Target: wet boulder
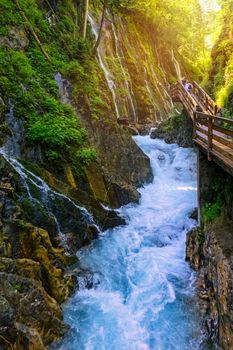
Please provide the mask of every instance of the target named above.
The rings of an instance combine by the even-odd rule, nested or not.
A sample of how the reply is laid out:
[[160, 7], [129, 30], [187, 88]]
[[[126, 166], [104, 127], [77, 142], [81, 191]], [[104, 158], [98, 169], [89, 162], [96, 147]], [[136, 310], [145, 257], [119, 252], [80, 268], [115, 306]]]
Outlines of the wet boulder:
[[[13, 274], [8, 274], [0, 271], [0, 303], [1, 307], [0, 312], [0, 327], [7, 326], [10, 333], [12, 327], [13, 339], [9, 339], [10, 342], [17, 343], [17, 337], [14, 340], [14, 331], [19, 328], [19, 329], [23, 334], [27, 328], [26, 336], [28, 337], [31, 333], [31, 337], [33, 337], [33, 332], [38, 338], [42, 338], [44, 343], [48, 344], [61, 336], [66, 332], [68, 328], [62, 320], [62, 315], [60, 306], [56, 301], [46, 293], [40, 282]], [[30, 349], [28, 346], [23, 349]], [[15, 335], [18, 336], [17, 331]]]

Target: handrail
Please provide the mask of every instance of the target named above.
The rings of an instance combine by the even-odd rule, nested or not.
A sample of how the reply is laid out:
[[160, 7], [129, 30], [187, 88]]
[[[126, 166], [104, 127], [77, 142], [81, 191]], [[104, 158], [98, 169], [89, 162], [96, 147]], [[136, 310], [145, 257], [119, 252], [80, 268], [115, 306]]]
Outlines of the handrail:
[[[186, 91], [182, 83], [178, 82], [170, 88], [172, 99], [176, 102], [181, 102], [189, 115], [193, 121], [193, 139], [196, 144], [204, 150], [205, 150], [208, 156], [208, 161], [213, 159], [217, 162], [220, 161], [220, 165], [224, 164], [227, 170], [233, 174], [233, 119], [226, 118], [216, 115], [217, 111], [217, 106], [208, 94], [195, 82], [193, 83], [194, 89], [193, 95]], [[199, 111], [197, 107], [201, 108], [204, 111]]]
[[230, 124], [233, 125], [233, 119], [226, 118], [222, 117], [220, 117], [216, 115], [207, 114], [202, 112], [196, 111], [196, 113], [198, 116], [202, 116], [206, 118], [208, 117], [209, 118], [219, 120]]

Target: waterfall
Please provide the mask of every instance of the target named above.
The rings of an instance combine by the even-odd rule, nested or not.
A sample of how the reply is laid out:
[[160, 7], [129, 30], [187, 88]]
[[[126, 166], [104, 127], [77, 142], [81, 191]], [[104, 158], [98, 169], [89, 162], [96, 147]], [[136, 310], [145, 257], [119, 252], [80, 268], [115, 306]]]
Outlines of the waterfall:
[[[25, 198], [29, 199], [32, 206], [36, 210], [45, 210], [49, 218], [53, 219], [57, 230], [57, 233], [60, 237], [61, 241], [65, 244], [66, 237], [66, 233], [75, 232], [84, 236], [88, 225], [95, 225], [92, 215], [83, 207], [78, 205], [68, 197], [51, 189], [44, 180], [27, 169], [16, 159], [7, 154], [7, 151], [4, 147], [0, 149], [0, 153], [4, 158], [12, 167], [19, 177], [24, 193], [18, 197], [19, 202], [23, 202]], [[41, 222], [42, 227], [44, 227], [45, 222]], [[66, 250], [69, 248], [63, 245]], [[37, 219], [32, 218], [32, 221]]]
[[155, 104], [155, 99], [153, 95], [152, 91], [147, 78], [147, 71], [145, 67], [144, 66], [145, 80], [146, 88], [148, 92], [150, 99], [152, 105], [154, 110], [154, 116], [156, 121], [157, 117], [157, 108], [158, 110], [156, 103]]
[[9, 113], [6, 118], [6, 122], [5, 120], [6, 125], [10, 130], [11, 131], [11, 135], [7, 137], [6, 143], [5, 144], [5, 148], [10, 155], [14, 155], [19, 158], [21, 156], [21, 152], [20, 149], [22, 140], [24, 137], [25, 132], [23, 122], [21, 119], [16, 119], [14, 115], [14, 103], [10, 99], [9, 104]]
[[[158, 111], [160, 111], [160, 115], [165, 118], [173, 108], [173, 104], [170, 95], [166, 89], [167, 83], [165, 73], [156, 55], [150, 64], [143, 67], [144, 61], [150, 62], [151, 58], [148, 47], [142, 42], [132, 44], [132, 40], [137, 39], [137, 33], [132, 33], [127, 31], [120, 17], [113, 17], [107, 12], [108, 19], [105, 19], [101, 41], [97, 49], [97, 55], [100, 66], [103, 71], [110, 90], [112, 94], [114, 104], [117, 118], [127, 118], [129, 122], [135, 124], [140, 123], [139, 117], [144, 118], [142, 108], [144, 101], [141, 96], [147, 96], [153, 109], [152, 114], [156, 120], [158, 117]], [[89, 21], [94, 35], [97, 41], [98, 36], [99, 26], [95, 18], [89, 14]], [[158, 65], [162, 77], [158, 77], [152, 64]], [[133, 64], [127, 61], [126, 57], [133, 58]], [[143, 77], [145, 72], [146, 80], [140, 79], [139, 75]], [[140, 96], [140, 88], [143, 94]], [[148, 110], [149, 118], [151, 113]], [[132, 77], [134, 80], [132, 83]]]
[[[104, 56], [103, 58], [102, 52], [99, 45], [97, 49], [97, 54], [99, 63], [103, 71], [109, 88], [112, 94], [113, 100], [114, 105], [117, 118], [118, 120], [120, 117], [120, 115], [117, 103], [117, 99], [115, 90], [116, 88], [111, 72], [108, 69], [104, 61]], [[92, 31], [97, 41], [98, 35], [99, 27], [97, 23], [95, 21], [93, 17], [89, 14], [88, 17], [89, 23], [90, 21]]]
[[52, 345], [51, 349], [57, 350], [98, 349], [125, 350], [165, 350], [169, 349], [180, 350], [200, 350], [203, 339], [201, 315], [195, 294], [195, 275], [184, 260], [186, 232], [195, 225], [195, 221], [189, 218], [190, 213], [196, 205], [196, 156], [194, 150], [181, 148], [175, 145], [169, 145], [161, 140], [153, 140], [146, 136], [136, 136], [135, 141], [150, 158], [154, 174], [154, 182], [141, 189], [141, 199], [139, 204], [130, 204], [120, 209], [121, 214], [127, 218], [127, 225], [123, 227], [118, 227], [101, 234], [99, 239], [95, 241], [88, 247], [78, 251], [79, 260], [82, 268], [93, 272], [95, 283], [93, 288], [83, 286], [63, 307], [65, 321], [71, 325], [71, 331], [60, 341]]
[[136, 110], [136, 103], [135, 98], [132, 87], [132, 83], [129, 72], [127, 68], [128, 67], [123, 67], [122, 58], [125, 62], [124, 52], [119, 44], [119, 40], [116, 31], [114, 23], [112, 18], [111, 24], [112, 30], [114, 36], [116, 52], [116, 56], [119, 57], [120, 64], [122, 72], [123, 73], [125, 86], [128, 93], [127, 97], [129, 101], [130, 109], [132, 111], [133, 115], [134, 123], [137, 123], [138, 121]]
[[173, 62], [175, 67], [176, 73], [178, 80], [179, 81], [183, 80], [182, 79], [181, 69], [179, 63], [175, 57], [173, 49], [172, 49], [171, 53], [172, 61]]

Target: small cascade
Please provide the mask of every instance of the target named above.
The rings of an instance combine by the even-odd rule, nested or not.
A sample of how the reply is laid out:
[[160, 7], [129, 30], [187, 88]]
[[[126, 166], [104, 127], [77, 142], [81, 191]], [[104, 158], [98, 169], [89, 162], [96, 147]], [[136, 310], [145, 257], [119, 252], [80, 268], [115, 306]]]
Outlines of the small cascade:
[[147, 72], [146, 68], [144, 68], [145, 78], [146, 89], [147, 89], [150, 99], [152, 105], [154, 110], [154, 116], [156, 121], [157, 117], [157, 110], [158, 110], [157, 106], [155, 102], [155, 97], [154, 99], [153, 93], [148, 81], [147, 76]]
[[128, 110], [132, 112], [133, 116], [134, 123], [137, 123], [138, 121], [136, 110], [136, 102], [134, 94], [132, 87], [132, 83], [130, 75], [128, 70], [126, 66], [123, 66], [123, 61], [125, 61], [124, 53], [119, 43], [118, 34], [117, 36], [116, 29], [112, 18], [111, 24], [112, 30], [114, 37], [116, 53], [116, 56], [119, 57], [120, 66], [124, 77], [124, 81], [126, 90], [128, 93], [126, 97], [128, 104], [129, 105]]
[[[117, 118], [118, 120], [120, 117], [120, 115], [117, 103], [116, 88], [111, 72], [108, 69], [106, 64], [105, 63], [103, 53], [101, 49], [101, 44], [100, 44], [97, 49], [97, 54], [99, 62], [100, 65], [103, 71], [109, 88], [112, 94], [113, 100], [114, 105]], [[93, 17], [89, 14], [88, 19], [91, 26], [92, 31], [97, 41], [98, 36], [99, 26], [95, 21]]]
[[182, 78], [181, 69], [179, 63], [175, 57], [173, 49], [171, 52], [172, 62], [174, 63], [176, 74], [179, 82], [180, 80], [181, 82]]
[[51, 189], [44, 180], [27, 169], [18, 161], [7, 154], [5, 149], [1, 147], [0, 153], [11, 166], [19, 176], [22, 186], [24, 190], [24, 194], [19, 198], [19, 202], [24, 201], [25, 197], [29, 199], [33, 207], [37, 210], [41, 210], [45, 211], [50, 219], [52, 219], [55, 224], [57, 233], [60, 237], [61, 241], [65, 242], [66, 238], [65, 233], [76, 232], [84, 236], [87, 228], [90, 225], [95, 225], [92, 215], [84, 208], [78, 205], [68, 197]]
[[13, 156], [17, 157], [17, 158], [21, 156], [21, 151], [20, 151], [22, 140], [24, 139], [25, 131], [23, 123], [23, 121], [14, 117], [14, 103], [11, 101], [9, 101], [9, 114], [7, 115], [5, 123], [11, 132], [11, 134], [7, 139], [5, 144], [5, 148], [10, 155]]
[[[165, 73], [156, 54], [150, 52], [150, 48], [142, 41], [136, 42], [139, 34], [136, 30], [131, 32], [126, 28], [122, 18], [118, 17], [113, 18], [111, 14], [107, 13], [108, 17], [104, 22], [102, 38], [97, 50], [98, 61], [103, 71], [113, 98], [117, 118], [127, 118], [129, 122], [135, 124], [147, 121], [157, 121], [165, 118], [170, 112], [173, 107], [171, 97], [166, 89], [168, 85]], [[98, 37], [99, 25], [93, 15], [89, 15], [89, 20], [94, 36], [95, 34], [96, 41]], [[156, 70], [152, 66], [157, 66], [160, 72], [157, 76]], [[147, 107], [145, 101], [150, 101]]]

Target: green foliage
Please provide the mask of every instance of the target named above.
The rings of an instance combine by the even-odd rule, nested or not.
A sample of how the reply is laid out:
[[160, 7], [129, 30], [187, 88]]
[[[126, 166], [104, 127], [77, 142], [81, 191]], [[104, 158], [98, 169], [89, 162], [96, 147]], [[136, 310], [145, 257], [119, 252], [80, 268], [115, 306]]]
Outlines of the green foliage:
[[96, 153], [94, 149], [88, 148], [83, 148], [83, 149], [77, 152], [76, 156], [79, 161], [84, 165], [89, 165], [96, 157]]
[[[45, 2], [39, 3], [35, 0], [18, 0], [21, 8], [29, 20], [32, 27], [38, 36], [43, 46], [49, 54], [52, 64], [47, 61], [34, 39], [30, 36], [29, 44], [25, 50], [19, 50], [18, 47], [7, 43], [9, 32], [13, 28], [29, 38], [27, 27], [21, 14], [15, 3], [9, 0], [2, 0], [0, 6], [0, 20], [2, 25], [0, 29], [0, 35], [5, 36], [5, 42], [0, 48], [0, 93], [6, 106], [1, 107], [1, 113], [7, 113], [8, 105], [10, 100], [14, 102], [14, 113], [16, 117], [24, 119], [26, 123], [28, 141], [34, 144], [40, 144], [45, 157], [55, 164], [59, 164], [58, 160], [63, 160], [79, 168], [88, 163], [93, 158], [93, 149], [88, 149], [86, 131], [81, 126], [76, 112], [70, 107], [62, 104], [59, 100], [58, 86], [54, 79], [54, 75], [59, 71], [65, 76], [72, 80], [76, 102], [80, 103], [80, 98], [86, 96], [89, 103], [90, 110], [93, 115], [100, 114], [105, 106], [100, 96], [99, 89], [99, 81], [96, 71], [97, 67], [95, 59], [92, 55], [92, 40], [83, 40], [80, 36], [80, 16], [73, 1], [60, 2], [56, 10], [59, 15], [56, 19], [56, 26], [50, 26], [46, 19], [46, 15], [49, 10]], [[6, 130], [3, 126], [0, 131], [2, 135]], [[79, 156], [75, 157], [78, 152]]]
[[221, 0], [221, 9], [216, 17], [213, 21], [214, 26], [218, 29], [215, 36], [215, 39], [211, 54], [211, 60], [209, 65], [209, 69], [204, 81], [203, 86], [208, 89], [213, 96], [216, 100], [218, 106], [227, 108], [226, 116], [233, 115], [233, 109], [232, 105], [233, 99], [233, 58], [232, 54], [233, 48], [232, 36], [233, 26], [233, 10], [232, 12], [233, 1], [231, 0], [227, 1]]
[[49, 99], [45, 100], [43, 106], [45, 111], [43, 117], [39, 116], [32, 118], [28, 131], [28, 136], [29, 140], [34, 142], [38, 142], [46, 146], [58, 148], [62, 148], [68, 150], [71, 145], [76, 146], [80, 146], [84, 143], [86, 134], [85, 130], [81, 128], [78, 119], [70, 109], [60, 104], [54, 99]]
[[24, 229], [27, 227], [27, 223], [25, 221], [21, 220], [17, 220], [17, 222], [16, 223], [18, 228], [23, 230]]
[[173, 113], [169, 119], [160, 125], [162, 125], [164, 129], [164, 130], [168, 132], [173, 130], [176, 129], [184, 124], [184, 120], [186, 119], [186, 116], [182, 113], [173, 112]]
[[13, 286], [14, 289], [18, 291], [20, 291], [21, 287], [22, 286], [18, 283], [15, 283]]
[[137, 18], [141, 21], [143, 27], [145, 22], [149, 24], [150, 31], [153, 31], [153, 35], [159, 37], [159, 46], [161, 46], [168, 51], [174, 50], [176, 56], [178, 56], [180, 62], [184, 63], [187, 72], [191, 72], [198, 77], [202, 76], [205, 69], [206, 53], [205, 37], [207, 33], [206, 13], [203, 15], [202, 9], [198, 0], [183, 0], [179, 1], [167, 0], [111, 0], [110, 3], [114, 11], [117, 11], [124, 14], [130, 12], [131, 15], [136, 14]]
[[206, 203], [206, 204], [202, 210], [202, 215], [203, 223], [206, 224], [211, 223], [220, 215], [221, 211], [221, 205], [220, 201], [215, 201], [217, 202], [210, 204], [212, 203]]

